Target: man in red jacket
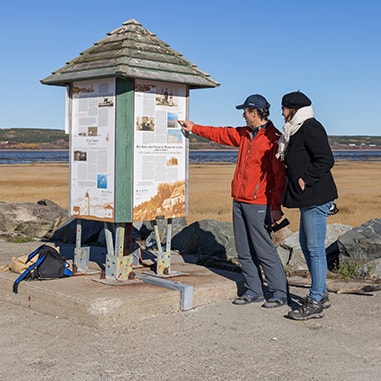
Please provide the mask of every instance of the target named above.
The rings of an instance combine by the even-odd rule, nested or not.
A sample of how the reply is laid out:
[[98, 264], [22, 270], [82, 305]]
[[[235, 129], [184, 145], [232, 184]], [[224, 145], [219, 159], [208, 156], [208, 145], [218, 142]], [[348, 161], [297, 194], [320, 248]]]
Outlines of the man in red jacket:
[[209, 139], [220, 144], [238, 147], [238, 158], [232, 182], [231, 193], [233, 200], [233, 225], [237, 252], [242, 268], [246, 291], [232, 303], [239, 305], [264, 301], [264, 290], [261, 272], [261, 266], [268, 284], [268, 289], [271, 295], [262, 306], [266, 308], [275, 308], [286, 304], [288, 299], [287, 282], [279, 256], [266, 227], [282, 218], [281, 201], [286, 181], [285, 169], [283, 163], [275, 156], [278, 149], [278, 141], [281, 134], [268, 119], [270, 105], [262, 95], [255, 94], [248, 97], [242, 105], [235, 106], [239, 109], [243, 109], [243, 116], [247, 125], [243, 127], [222, 127], [202, 126], [189, 121], [178, 121], [183, 130]]

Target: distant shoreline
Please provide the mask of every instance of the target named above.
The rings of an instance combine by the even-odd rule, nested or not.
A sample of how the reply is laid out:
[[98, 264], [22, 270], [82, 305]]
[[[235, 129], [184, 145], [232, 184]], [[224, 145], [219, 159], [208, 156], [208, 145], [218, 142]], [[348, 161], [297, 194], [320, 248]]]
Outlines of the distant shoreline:
[[67, 148], [57, 149], [25, 149], [17, 148], [13, 149], [13, 148], [8, 149], [0, 148], [0, 152], [10, 152], [8, 151], [18, 152], [16, 151], [23, 152], [27, 151], [34, 152], [46, 152], [53, 151], [57, 152], [64, 151], [69, 151], [69, 149]]
[[[65, 148], [59, 149], [60, 148], [48, 149], [33, 149], [11, 148], [0, 148], [0, 152], [7, 152], [11, 151], [15, 152], [20, 151], [36, 152], [41, 151], [39, 152], [57, 151], [55, 152], [62, 151], [69, 151], [69, 148]], [[381, 151], [381, 147], [368, 147], [364, 148], [360, 147], [340, 148], [337, 147], [333, 148], [331, 147], [332, 151], [355, 151], [353, 152], [361, 151]], [[228, 148], [189, 148], [190, 151], [236, 151], [239, 149], [237, 148], [230, 148], [226, 147]]]

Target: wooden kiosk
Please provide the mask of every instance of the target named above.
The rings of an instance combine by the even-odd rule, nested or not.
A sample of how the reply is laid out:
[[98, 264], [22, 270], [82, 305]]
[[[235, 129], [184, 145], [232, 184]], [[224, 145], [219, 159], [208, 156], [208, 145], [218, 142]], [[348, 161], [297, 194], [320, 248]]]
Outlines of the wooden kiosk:
[[157, 275], [170, 275], [170, 243], [172, 218], [186, 216], [188, 193], [188, 141], [177, 124], [177, 119], [187, 119], [189, 104], [189, 89], [212, 88], [219, 84], [137, 22], [132, 19], [108, 34], [106, 38], [98, 42], [49, 76], [41, 80], [41, 84], [67, 87], [65, 129], [70, 136], [70, 157], [69, 214], [78, 220], [74, 264], [79, 272], [86, 272], [89, 259], [89, 248], [81, 248], [81, 219], [104, 221], [107, 250], [105, 268], [105, 278], [117, 280], [129, 279], [134, 263], [135, 247], [131, 243], [131, 228], [133, 222], [152, 221], [158, 238], [157, 219], [167, 218], [167, 241], [165, 254], [158, 239]]

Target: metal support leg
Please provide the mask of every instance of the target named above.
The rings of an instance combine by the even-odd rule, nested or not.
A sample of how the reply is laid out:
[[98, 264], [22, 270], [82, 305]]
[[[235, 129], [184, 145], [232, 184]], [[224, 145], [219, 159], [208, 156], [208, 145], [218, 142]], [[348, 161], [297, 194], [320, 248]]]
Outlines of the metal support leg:
[[162, 249], [160, 238], [159, 229], [158, 230], [157, 220], [152, 221], [153, 225], [158, 248], [156, 275], [150, 274], [152, 276], [156, 276], [164, 278], [167, 277], [173, 277], [177, 276], [188, 275], [188, 274], [181, 272], [171, 270], [171, 246], [172, 224], [172, 220], [170, 217], [167, 222], [166, 250], [165, 254]]
[[105, 269], [105, 275], [107, 279], [122, 280], [130, 279], [132, 274], [133, 262], [133, 253], [129, 252], [130, 246], [131, 230], [132, 224], [130, 223], [116, 224], [115, 237], [115, 250], [113, 243], [113, 236], [108, 223], [105, 223], [105, 232], [107, 249], [107, 253]]
[[158, 248], [157, 263], [157, 275], [169, 275], [171, 272], [170, 254], [171, 248], [171, 237], [172, 223], [172, 219], [168, 219], [167, 228], [167, 236], [166, 251], [164, 254], [161, 244], [161, 239], [157, 222], [156, 218], [153, 222], [155, 235], [156, 240]]
[[73, 272], [76, 273], [86, 273], [88, 269], [90, 256], [90, 247], [81, 247], [81, 241], [82, 227], [81, 220], [77, 218], [76, 237], [76, 246], [74, 251]]
[[108, 223], [105, 223], [104, 226], [106, 242], [107, 249], [107, 253], [105, 267], [105, 277], [108, 279], [115, 279], [117, 270], [116, 269], [116, 259], [114, 249], [113, 240], [113, 236]]

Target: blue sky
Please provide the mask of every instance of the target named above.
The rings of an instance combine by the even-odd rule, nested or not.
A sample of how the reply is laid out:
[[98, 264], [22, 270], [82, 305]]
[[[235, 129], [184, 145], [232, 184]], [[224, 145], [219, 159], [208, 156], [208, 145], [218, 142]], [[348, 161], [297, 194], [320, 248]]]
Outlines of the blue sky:
[[88, 48], [129, 19], [135, 19], [221, 84], [218, 88], [190, 91], [190, 119], [200, 124], [237, 126], [243, 124], [242, 113], [234, 108], [250, 94], [260, 93], [266, 97], [271, 105], [271, 118], [279, 129], [283, 123], [280, 107], [281, 96], [288, 92], [298, 90], [305, 92], [312, 100], [316, 116], [325, 126], [329, 135], [381, 135], [380, 107], [381, 103], [381, 2], [373, 0], [354, 1], [350, 0], [277, 0], [236, 2], [231, 0], [210, 1], [138, 0], [88, 1], [14, 0], [3, 7], [0, 16], [0, 30], [2, 38], [1, 69], [0, 128], [51, 128], [64, 129], [64, 110], [65, 88], [42, 85], [39, 81]]

